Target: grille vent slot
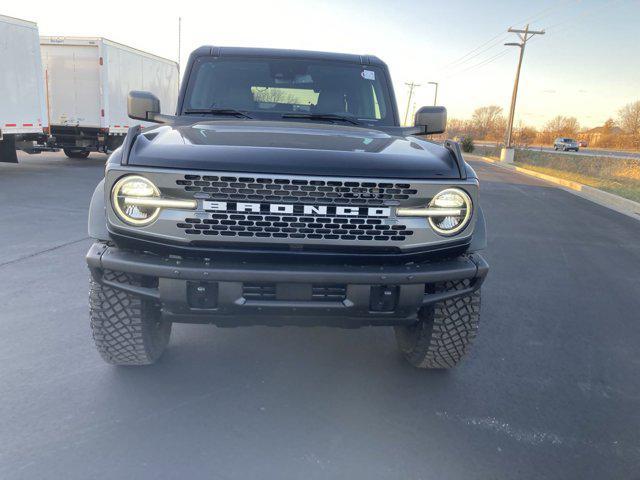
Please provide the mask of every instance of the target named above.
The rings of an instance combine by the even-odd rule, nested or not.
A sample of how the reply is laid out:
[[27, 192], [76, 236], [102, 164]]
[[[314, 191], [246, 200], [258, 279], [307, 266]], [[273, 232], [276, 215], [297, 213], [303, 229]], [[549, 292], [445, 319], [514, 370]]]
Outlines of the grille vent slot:
[[382, 205], [389, 201], [401, 201], [406, 200], [417, 194], [417, 190], [407, 183], [360, 182], [332, 180], [315, 180], [256, 177], [242, 177], [185, 175], [180, 179], [176, 180], [176, 184], [182, 187], [187, 192], [202, 192], [207, 193], [213, 198], [218, 199], [269, 202], [278, 202], [285, 201], [291, 203], [311, 202], [349, 204]]
[[346, 285], [312, 285], [312, 296], [313, 300], [318, 301], [330, 301], [328, 302], [342, 301], [346, 299]]
[[255, 214], [215, 213], [206, 219], [194, 218], [185, 218], [184, 222], [178, 222], [177, 227], [189, 235], [224, 237], [232, 237], [336, 240], [385, 241], [403, 241], [415, 233], [404, 225], [385, 225], [381, 219], [370, 218], [336, 217], [314, 217], [290, 215]]
[[276, 285], [267, 283], [243, 283], [243, 297], [248, 300], [276, 300]]

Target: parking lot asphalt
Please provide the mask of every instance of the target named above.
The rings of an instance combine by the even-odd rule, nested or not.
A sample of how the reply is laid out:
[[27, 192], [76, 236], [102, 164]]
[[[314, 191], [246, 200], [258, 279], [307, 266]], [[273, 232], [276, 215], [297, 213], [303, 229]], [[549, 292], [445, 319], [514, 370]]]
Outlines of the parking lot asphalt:
[[69, 160], [57, 153], [22, 158], [19, 165], [0, 164], [0, 477], [4, 479], [201, 479], [319, 479], [323, 478], [410, 479], [616, 479], [639, 478], [640, 457], [640, 223], [540, 181], [480, 163], [473, 163], [483, 181], [481, 193], [489, 230], [487, 257], [492, 269], [483, 289], [481, 329], [470, 357], [458, 368], [449, 372], [418, 371], [406, 364], [397, 352], [391, 328], [339, 329], [294, 327], [225, 329], [206, 326], [176, 325], [167, 353], [157, 365], [141, 368], [117, 368], [104, 364], [93, 347], [88, 324], [88, 273], [83, 257], [90, 245], [85, 225], [90, 195], [101, 177], [105, 156], [92, 156], [87, 160]]

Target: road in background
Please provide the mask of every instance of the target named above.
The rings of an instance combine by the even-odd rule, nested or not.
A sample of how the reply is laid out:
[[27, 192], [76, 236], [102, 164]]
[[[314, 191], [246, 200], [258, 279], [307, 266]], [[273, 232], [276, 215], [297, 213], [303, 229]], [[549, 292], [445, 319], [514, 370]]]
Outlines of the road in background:
[[[519, 149], [548, 152], [569, 155], [573, 155], [600, 156], [618, 158], [632, 158], [640, 160], [640, 152], [611, 150], [605, 149], [594, 149], [586, 147], [580, 148], [578, 152], [569, 151], [569, 152], [555, 151], [553, 147], [539, 146], [532, 146], [528, 147], [516, 147]], [[493, 142], [474, 141], [474, 144], [486, 146], [496, 146], [497, 144]]]
[[391, 328], [339, 329], [282, 327], [222, 328], [177, 324], [167, 352], [158, 365], [141, 368], [117, 368], [104, 364], [93, 347], [88, 326], [88, 272], [83, 258], [88, 248], [86, 219], [90, 195], [102, 175], [104, 156], [73, 161], [49, 154], [36, 157], [21, 156], [21, 165], [0, 165], [0, 389], [0, 478], [7, 480], [33, 478], [96, 479], [131, 478], [415, 479], [424, 478], [504, 479], [521, 478], [634, 478], [640, 470], [640, 358], [638, 354], [640, 295], [640, 223], [542, 182], [482, 163], [474, 164], [483, 181], [481, 192], [489, 229], [487, 257], [492, 269], [483, 290], [483, 309], [479, 336], [470, 356], [458, 369], [448, 372], [419, 371], [406, 364], [397, 352]]

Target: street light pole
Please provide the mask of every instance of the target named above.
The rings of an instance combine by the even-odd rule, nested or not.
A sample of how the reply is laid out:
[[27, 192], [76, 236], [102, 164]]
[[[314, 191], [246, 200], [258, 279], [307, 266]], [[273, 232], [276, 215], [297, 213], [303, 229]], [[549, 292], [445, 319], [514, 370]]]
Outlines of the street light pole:
[[545, 30], [537, 31], [529, 30], [529, 25], [527, 24], [524, 30], [520, 29], [509, 28], [508, 32], [517, 33], [521, 41], [520, 43], [505, 43], [506, 46], [514, 46], [520, 48], [520, 52], [517, 70], [513, 89], [509, 116], [506, 135], [505, 146], [501, 153], [501, 160], [509, 163], [513, 163], [514, 153], [512, 143], [514, 116], [515, 118], [515, 109], [519, 84], [520, 75], [524, 52], [527, 41], [535, 35], [543, 35]]
[[427, 83], [435, 86], [434, 101], [433, 105], [436, 106], [437, 104], [438, 89], [439, 83], [437, 82], [429, 82]]
[[406, 111], [405, 112], [404, 124], [406, 127], [408, 115], [414, 88], [420, 86], [419, 84], [415, 84], [412, 82], [408, 83], [404, 83], [409, 87], [409, 93]]

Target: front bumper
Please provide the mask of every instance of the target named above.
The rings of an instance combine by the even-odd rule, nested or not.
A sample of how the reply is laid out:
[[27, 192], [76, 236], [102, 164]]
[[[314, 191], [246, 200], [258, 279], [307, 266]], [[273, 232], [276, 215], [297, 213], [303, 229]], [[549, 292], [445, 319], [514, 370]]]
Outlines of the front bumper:
[[[176, 322], [195, 323], [213, 323], [223, 326], [260, 325], [325, 325], [348, 326], [409, 324], [415, 322], [419, 308], [446, 299], [464, 295], [480, 288], [489, 268], [485, 260], [478, 254], [463, 255], [453, 259], [396, 265], [300, 264], [242, 262], [219, 259], [171, 258], [124, 250], [101, 243], [94, 243], [87, 254], [87, 262], [95, 281], [160, 303], [164, 317]], [[147, 281], [142, 286], [114, 282], [105, 278], [105, 270], [142, 275]], [[205, 307], [194, 300], [194, 293], [199, 287], [209, 294]], [[447, 290], [444, 282], [466, 280], [463, 288]], [[319, 299], [316, 291], [339, 292]], [[256, 291], [269, 293], [263, 296], [255, 295]]]

